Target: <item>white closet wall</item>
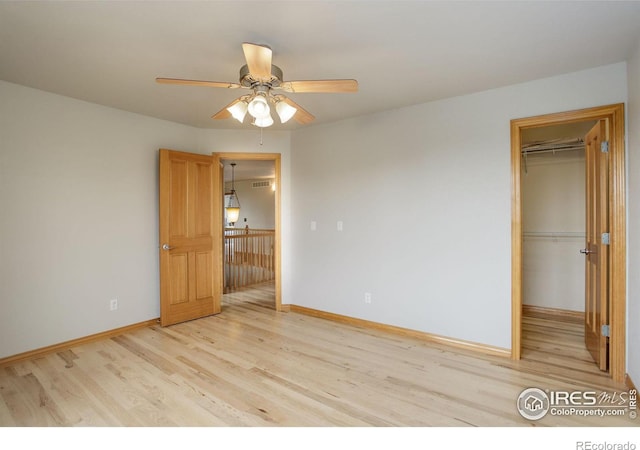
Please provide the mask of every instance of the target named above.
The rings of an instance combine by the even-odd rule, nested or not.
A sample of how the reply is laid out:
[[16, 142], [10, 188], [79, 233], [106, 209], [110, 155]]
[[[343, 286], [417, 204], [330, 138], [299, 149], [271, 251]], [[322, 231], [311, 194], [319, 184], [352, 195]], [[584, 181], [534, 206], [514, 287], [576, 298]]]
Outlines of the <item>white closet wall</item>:
[[523, 303], [527, 305], [584, 312], [585, 257], [578, 251], [585, 246], [585, 166], [584, 151], [569, 151], [560, 153], [546, 153], [527, 157], [526, 170], [522, 182], [523, 208]]

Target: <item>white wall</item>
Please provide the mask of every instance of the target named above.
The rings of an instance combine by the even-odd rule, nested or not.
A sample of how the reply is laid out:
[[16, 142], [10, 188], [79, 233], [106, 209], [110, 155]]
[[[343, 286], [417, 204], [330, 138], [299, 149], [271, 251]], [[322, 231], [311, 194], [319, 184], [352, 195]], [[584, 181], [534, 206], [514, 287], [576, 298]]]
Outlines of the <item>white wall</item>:
[[[235, 226], [237, 228], [244, 228], [248, 225], [252, 229], [275, 229], [275, 193], [271, 187], [272, 186], [256, 188], [252, 187], [254, 182], [266, 182], [274, 183], [273, 179], [262, 179], [258, 180], [236, 180], [234, 184], [237, 195], [240, 201], [241, 207], [239, 219]], [[225, 184], [226, 193], [230, 191], [232, 183], [229, 182]]]
[[628, 125], [627, 133], [628, 141], [627, 153], [628, 157], [628, 197], [627, 201], [628, 221], [628, 291], [627, 295], [628, 307], [627, 315], [628, 319], [627, 336], [627, 371], [637, 386], [640, 381], [640, 175], [640, 39], [634, 53], [628, 64], [628, 82], [629, 100], [626, 114]]
[[[0, 81], [0, 358], [159, 317], [158, 234], [158, 148], [167, 148], [208, 154], [213, 151], [255, 151], [259, 145], [256, 132], [202, 130], [108, 108]], [[264, 138], [267, 151], [283, 151], [283, 185], [288, 186], [289, 166], [289, 133], [266, 132]], [[119, 310], [109, 312], [109, 299], [119, 298]], [[288, 200], [288, 190], [282, 195]]]
[[[579, 311], [584, 311], [585, 265], [585, 257], [578, 251], [585, 246], [585, 163], [584, 152], [554, 153], [529, 156], [526, 163], [527, 170], [522, 175], [522, 210], [524, 234], [523, 245], [523, 304], [542, 307]], [[557, 233], [553, 237], [546, 233]]]
[[[293, 254], [291, 299], [298, 305], [505, 348], [511, 345], [510, 246], [511, 221], [510, 200], [510, 119], [626, 101], [626, 67], [623, 63], [420, 105], [295, 131], [292, 137], [292, 210]], [[372, 304], [364, 303], [364, 292], [372, 292]], [[344, 231], [338, 233], [335, 222], [344, 221]], [[317, 221], [317, 231], [310, 231], [310, 221]]]

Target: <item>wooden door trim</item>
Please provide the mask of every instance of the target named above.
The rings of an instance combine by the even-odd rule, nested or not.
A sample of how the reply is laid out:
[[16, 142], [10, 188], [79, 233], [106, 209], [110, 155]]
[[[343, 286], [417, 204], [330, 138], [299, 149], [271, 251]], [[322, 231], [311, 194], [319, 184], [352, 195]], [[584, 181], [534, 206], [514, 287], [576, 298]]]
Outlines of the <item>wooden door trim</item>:
[[[214, 161], [221, 162], [221, 160], [232, 159], [237, 161], [248, 160], [257, 160], [266, 161], [273, 160], [275, 165], [275, 181], [276, 185], [275, 198], [275, 273], [275, 307], [276, 311], [282, 311], [282, 301], [281, 294], [282, 290], [281, 275], [281, 200], [281, 153], [261, 153], [229, 152], [217, 152], [213, 153]], [[222, 264], [223, 255], [220, 252], [220, 260]], [[221, 230], [220, 235], [223, 238]]]
[[515, 360], [521, 359], [522, 323], [522, 220], [521, 197], [521, 133], [524, 129], [591, 120], [608, 119], [609, 127], [607, 131], [610, 148], [610, 230], [611, 236], [609, 273], [610, 279], [609, 291], [610, 295], [609, 315], [610, 319], [610, 376], [617, 382], [624, 382], [626, 365], [626, 195], [624, 129], [624, 104], [620, 103], [584, 109], [511, 120], [511, 175], [512, 269], [511, 273], [512, 289], [512, 342], [511, 357]]

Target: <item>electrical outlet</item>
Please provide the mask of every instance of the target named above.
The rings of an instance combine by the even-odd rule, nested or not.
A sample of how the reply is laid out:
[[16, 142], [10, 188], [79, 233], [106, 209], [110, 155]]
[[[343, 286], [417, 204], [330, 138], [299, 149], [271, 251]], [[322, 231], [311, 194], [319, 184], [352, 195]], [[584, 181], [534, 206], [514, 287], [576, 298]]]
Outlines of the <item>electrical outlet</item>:
[[118, 302], [117, 298], [115, 298], [110, 300], [110, 310], [113, 311], [114, 311], [118, 309]]
[[371, 304], [372, 300], [371, 293], [365, 293], [364, 296], [364, 302], [368, 304]]

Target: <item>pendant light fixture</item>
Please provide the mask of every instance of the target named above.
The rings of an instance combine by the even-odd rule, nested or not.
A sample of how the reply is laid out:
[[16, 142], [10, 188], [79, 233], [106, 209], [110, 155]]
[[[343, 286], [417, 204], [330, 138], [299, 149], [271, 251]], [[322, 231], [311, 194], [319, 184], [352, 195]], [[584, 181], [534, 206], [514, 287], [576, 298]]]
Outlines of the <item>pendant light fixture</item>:
[[234, 224], [238, 221], [240, 209], [240, 205], [239, 200], [237, 194], [235, 190], [235, 169], [236, 163], [231, 163], [232, 171], [232, 186], [231, 190], [229, 194], [227, 205], [225, 206], [225, 210], [227, 218], [227, 223]]

